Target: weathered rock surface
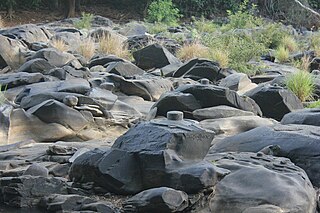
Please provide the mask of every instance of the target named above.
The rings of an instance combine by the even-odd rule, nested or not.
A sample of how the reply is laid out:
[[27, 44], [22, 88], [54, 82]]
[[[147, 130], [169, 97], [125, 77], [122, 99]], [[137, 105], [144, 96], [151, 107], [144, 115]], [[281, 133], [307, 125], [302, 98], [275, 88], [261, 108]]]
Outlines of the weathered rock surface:
[[278, 145], [280, 149], [276, 156], [287, 157], [298, 166], [305, 170], [314, 186], [320, 186], [320, 176], [318, 172], [320, 167], [318, 154], [320, 147], [320, 143], [319, 127], [303, 125], [274, 125], [276, 126], [264, 127], [259, 127], [250, 131], [226, 138], [211, 147], [210, 152], [214, 153], [227, 152], [231, 151], [234, 152], [257, 152], [266, 147], [272, 145]]
[[320, 126], [320, 110], [316, 108], [314, 109], [306, 109], [300, 110], [286, 114], [281, 121], [281, 124], [300, 124], [316, 126]]

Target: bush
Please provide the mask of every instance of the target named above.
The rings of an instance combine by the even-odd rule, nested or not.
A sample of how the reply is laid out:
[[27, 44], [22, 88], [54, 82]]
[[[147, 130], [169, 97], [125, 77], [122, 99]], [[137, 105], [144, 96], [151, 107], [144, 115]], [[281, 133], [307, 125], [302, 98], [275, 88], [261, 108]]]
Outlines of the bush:
[[229, 59], [230, 61], [229, 57], [230, 53], [227, 50], [223, 49], [214, 49], [210, 51], [210, 55], [209, 58], [213, 60], [218, 62], [221, 68], [227, 68], [229, 64]]
[[216, 31], [217, 29], [217, 28], [216, 24], [211, 21], [207, 20], [202, 16], [199, 20], [196, 20], [194, 17], [194, 26], [196, 30], [200, 33], [212, 33]]
[[288, 62], [290, 53], [289, 54], [289, 50], [286, 47], [282, 46], [281, 46], [277, 48], [275, 52], [275, 57], [277, 61], [281, 63]]
[[298, 71], [298, 72], [291, 74], [289, 74], [286, 78], [285, 83], [287, 88], [291, 91], [303, 102], [307, 100], [311, 100], [313, 97], [313, 95], [315, 88], [314, 78], [312, 74], [308, 72], [304, 71]]
[[191, 43], [193, 44], [188, 44], [184, 45], [178, 50], [177, 54], [178, 58], [184, 61], [186, 61], [195, 58], [208, 58], [209, 56], [209, 49], [206, 47], [198, 43]]
[[282, 46], [289, 50], [289, 52], [292, 52], [297, 50], [298, 49], [298, 45], [296, 41], [292, 36], [286, 35], [282, 38], [281, 42], [281, 46]]
[[80, 29], [89, 29], [91, 28], [91, 24], [93, 20], [94, 16], [95, 15], [88, 13], [84, 13], [83, 11], [81, 19], [78, 21], [74, 23], [75, 28]]
[[235, 12], [233, 12], [229, 10], [227, 12], [229, 20], [229, 22], [224, 28], [225, 30], [236, 29], [240, 29], [253, 28], [262, 25], [263, 22], [261, 18], [259, 18], [254, 15], [254, 11], [256, 10], [256, 5], [252, 4], [251, 8], [249, 8], [249, 0], [244, 0], [240, 5], [239, 10]]
[[147, 15], [147, 20], [150, 22], [159, 22], [164, 23], [170, 25], [176, 25], [178, 21], [178, 20], [181, 16], [179, 12], [179, 9], [174, 6], [172, 2], [172, 0], [156, 0], [151, 3], [148, 8]]
[[131, 56], [127, 48], [124, 44], [122, 40], [118, 37], [114, 35], [106, 35], [99, 38], [99, 45], [98, 52], [109, 55], [115, 55], [121, 58], [128, 59], [130, 59], [130, 55]]
[[94, 41], [92, 39], [88, 38], [88, 39], [83, 40], [77, 49], [77, 53], [78, 52], [84, 57], [88, 60], [90, 60], [94, 55], [96, 50]]
[[62, 52], [70, 50], [69, 49], [69, 47], [63, 40], [59, 39], [52, 39], [49, 44], [49, 45], [58, 50]]

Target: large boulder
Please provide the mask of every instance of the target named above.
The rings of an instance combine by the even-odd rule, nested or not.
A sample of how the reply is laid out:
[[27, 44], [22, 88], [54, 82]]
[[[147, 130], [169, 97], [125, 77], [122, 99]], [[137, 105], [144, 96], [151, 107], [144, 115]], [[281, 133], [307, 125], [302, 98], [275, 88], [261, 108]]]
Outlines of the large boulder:
[[133, 56], [138, 67], [142, 68], [142, 69], [146, 70], [154, 68], [161, 68], [170, 64], [180, 64], [181, 62], [165, 48], [158, 44], [153, 44], [135, 52], [133, 52]]
[[135, 76], [136, 75], [142, 75], [145, 73], [144, 70], [141, 69], [133, 64], [129, 62], [125, 62], [120, 61], [116, 62], [110, 62], [106, 68], [106, 72], [107, 72], [119, 75], [126, 78], [131, 78]]
[[181, 77], [190, 78], [196, 80], [198, 80], [204, 78], [208, 79], [213, 82], [217, 81], [228, 76], [228, 75], [236, 73], [235, 71], [226, 69], [221, 69], [219, 63], [205, 59], [200, 59], [196, 58], [187, 62], [177, 70], [173, 73], [173, 77]]
[[8, 66], [13, 69], [17, 69], [26, 61], [25, 57], [25, 53], [27, 49], [26, 45], [17, 40], [6, 37], [7, 36], [0, 35], [0, 68], [4, 68], [4, 67]]
[[8, 89], [25, 85], [34, 84], [32, 83], [37, 83], [45, 81], [45, 77], [43, 74], [39, 73], [32, 73], [20, 72], [18, 73], [14, 73], [2, 74], [0, 77], [0, 85], [6, 85], [4, 86]]
[[283, 118], [284, 115], [295, 110], [303, 109], [303, 105], [296, 95], [295, 95], [290, 91], [279, 86], [274, 86], [268, 84], [262, 85], [252, 90], [248, 91], [245, 95], [251, 98], [259, 105], [264, 116], [275, 119], [279, 121]]
[[36, 73], [44, 73], [49, 70], [55, 68], [55, 67], [50, 64], [49, 63], [47, 60], [41, 58], [37, 58], [28, 61], [21, 66], [17, 71], [18, 72]]
[[[243, 97], [239, 96], [236, 92], [231, 90], [227, 88], [211, 85], [185, 85], [178, 88], [172, 92], [164, 94], [156, 103], [156, 104], [153, 106], [157, 108], [157, 114], [164, 116], [167, 112], [171, 110], [175, 110], [182, 111], [188, 114], [193, 111], [201, 108], [205, 108], [218, 106], [223, 105], [228, 106], [247, 111], [252, 112], [257, 115], [262, 115], [261, 111], [258, 105], [251, 99], [247, 97]], [[182, 98], [179, 97], [186, 97]]]
[[320, 151], [320, 137], [319, 133], [320, 129], [319, 127], [303, 125], [274, 125], [276, 126], [263, 127], [259, 127], [249, 131], [230, 137], [224, 139], [211, 147], [210, 152], [214, 153], [227, 152], [257, 152], [261, 150], [265, 150], [264, 148], [271, 146], [277, 146], [281, 148], [274, 153], [276, 156], [287, 157], [294, 163], [306, 171], [313, 185], [320, 186], [320, 178], [319, 171], [320, 167], [318, 154]]
[[47, 49], [42, 49], [36, 52], [31, 58], [31, 59], [35, 59], [40, 58], [47, 60], [47, 61], [51, 66], [60, 67], [61, 67], [67, 64], [73, 60], [77, 60], [76, 59], [72, 54], [64, 52], [60, 52], [59, 50], [51, 48], [45, 48]]
[[213, 165], [202, 161], [207, 153], [214, 135], [212, 132], [206, 131], [191, 121], [182, 120], [178, 121], [174, 120], [165, 120], [161, 119], [139, 124], [135, 126], [122, 136], [117, 139], [111, 149], [105, 152], [98, 150], [88, 152], [77, 158], [71, 167], [69, 175], [75, 182], [93, 182], [98, 185], [103, 187], [109, 191], [122, 194], [133, 194], [146, 189], [163, 186], [170, 187], [190, 193], [195, 193], [205, 188], [212, 186], [216, 183], [218, 174]]
[[210, 154], [205, 158], [212, 162], [219, 168], [228, 170], [231, 172], [218, 182], [212, 194], [209, 198], [208, 204], [205, 212], [233, 213], [238, 212], [254, 213], [261, 212], [271, 212], [275, 213], [286, 212], [297, 212], [314, 213], [316, 209], [316, 193], [306, 173], [300, 168], [291, 163], [289, 159], [275, 157], [261, 153], [222, 153], [220, 154]]

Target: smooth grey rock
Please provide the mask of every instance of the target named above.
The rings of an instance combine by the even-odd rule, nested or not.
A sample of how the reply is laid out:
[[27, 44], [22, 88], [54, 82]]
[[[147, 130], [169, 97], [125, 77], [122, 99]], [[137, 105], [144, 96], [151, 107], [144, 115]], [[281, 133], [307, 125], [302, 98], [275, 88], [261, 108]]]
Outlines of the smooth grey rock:
[[188, 205], [188, 195], [184, 192], [175, 190], [175, 189], [164, 187], [160, 187], [162, 188], [157, 188], [146, 190], [132, 197], [125, 201], [123, 205], [126, 212], [138, 212], [145, 213], [149, 212], [162, 213], [179, 212], [184, 210]]
[[64, 52], [60, 52], [59, 50], [51, 48], [47, 48], [38, 51], [33, 55], [31, 59], [35, 59], [40, 58], [45, 59], [51, 66], [60, 67], [66, 65], [73, 60], [75, 60], [75, 58], [72, 54]]
[[40, 58], [36, 58], [28, 61], [21, 66], [17, 71], [18, 72], [36, 73], [41, 73], [46, 74], [47, 72], [48, 71], [54, 68], [56, 68], [55, 67], [48, 63], [48, 61], [44, 59]]
[[[316, 195], [312, 185], [306, 173], [300, 168], [292, 163], [286, 158], [279, 158], [267, 155], [252, 153], [219, 153], [217, 154], [211, 154], [207, 155], [206, 159], [212, 162], [218, 167], [222, 169], [226, 169], [231, 172], [223, 178], [217, 184], [213, 193], [208, 202], [207, 212], [231, 213], [240, 212], [271, 212], [266, 210], [270, 209], [283, 210], [280, 212], [299, 212], [314, 213], [316, 208]], [[269, 206], [261, 206], [266, 203], [275, 207], [272, 208]], [[258, 211], [253, 211], [255, 209]]]
[[48, 148], [47, 153], [50, 155], [73, 155], [77, 150], [77, 148], [68, 146], [56, 145], [50, 145]]
[[107, 72], [119, 75], [126, 78], [131, 78], [136, 75], [142, 75], [146, 72], [133, 64], [129, 62], [125, 62], [120, 61], [116, 62], [110, 62], [106, 68], [106, 72]]
[[28, 175], [35, 176], [48, 177], [49, 173], [48, 169], [45, 167], [39, 164], [35, 163], [33, 163], [33, 164], [29, 166], [27, 170], [22, 174], [24, 175]]
[[218, 106], [200, 109], [193, 111], [193, 115], [197, 120], [214, 119], [225, 118], [239, 116], [252, 116], [255, 114], [252, 112], [250, 112], [238, 109], [233, 107], [221, 105], [222, 106]]
[[1, 74], [0, 79], [0, 85], [6, 85], [4, 86], [8, 89], [21, 86], [45, 81], [45, 76], [40, 73], [31, 73], [21, 72], [19, 73], [15, 73]]
[[300, 124], [316, 126], [320, 126], [320, 109], [314, 108], [316, 109], [308, 109], [298, 110], [287, 114], [282, 118], [281, 123], [282, 124]]
[[320, 176], [318, 172], [320, 168], [318, 153], [320, 149], [320, 127], [304, 125], [295, 125], [278, 125], [266, 127], [259, 127], [249, 131], [230, 137], [226, 138], [210, 147], [210, 152], [214, 153], [227, 152], [258, 152], [264, 148], [271, 145], [277, 145], [281, 148], [277, 155], [277, 156], [286, 157], [298, 166], [305, 170], [314, 186], [320, 186]]

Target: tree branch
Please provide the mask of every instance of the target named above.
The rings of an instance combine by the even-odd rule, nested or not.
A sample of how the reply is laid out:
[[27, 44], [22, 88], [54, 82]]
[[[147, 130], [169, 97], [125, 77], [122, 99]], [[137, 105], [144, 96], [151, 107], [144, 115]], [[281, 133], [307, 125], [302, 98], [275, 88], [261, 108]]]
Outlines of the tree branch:
[[314, 10], [304, 5], [298, 0], [293, 0], [303, 8], [307, 10], [320, 18], [320, 14]]

